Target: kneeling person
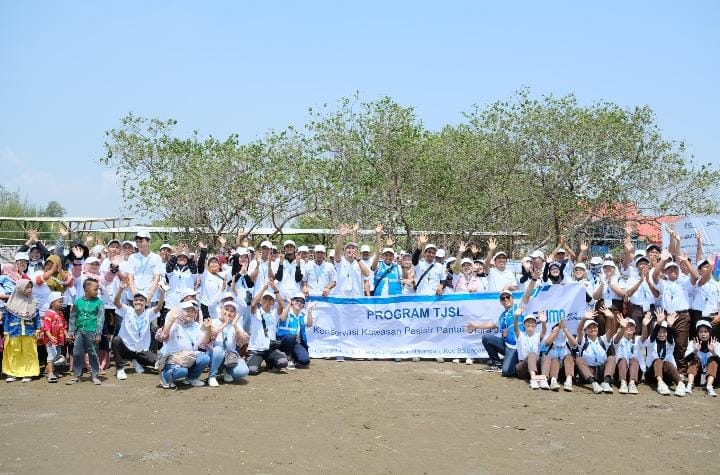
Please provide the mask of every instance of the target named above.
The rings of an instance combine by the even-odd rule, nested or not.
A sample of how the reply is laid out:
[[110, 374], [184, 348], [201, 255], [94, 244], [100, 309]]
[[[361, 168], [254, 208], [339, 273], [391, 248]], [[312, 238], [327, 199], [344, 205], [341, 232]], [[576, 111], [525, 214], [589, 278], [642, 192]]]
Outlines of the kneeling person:
[[[280, 320], [277, 331], [277, 338], [280, 344], [280, 350], [292, 358], [299, 365], [306, 366], [310, 364], [310, 360], [306, 335], [305, 328], [313, 326], [313, 309], [315, 306], [315, 302], [310, 303], [307, 307], [307, 312], [302, 311], [305, 306], [305, 296], [301, 293], [297, 293], [291, 298], [290, 305], [286, 307], [280, 316]], [[294, 367], [294, 363], [288, 362], [289, 367]]]
[[[287, 355], [279, 350], [280, 346], [276, 339], [277, 326], [280, 314], [283, 310], [282, 299], [279, 299], [279, 292], [273, 280], [268, 280], [258, 292], [251, 303], [249, 323], [247, 327], [249, 329], [250, 337], [248, 345], [248, 356], [246, 360], [250, 375], [256, 375], [260, 373], [262, 364], [264, 361], [267, 369], [273, 369], [284, 370], [288, 365]], [[272, 288], [272, 292], [268, 290], [268, 286]], [[277, 299], [277, 308], [274, 307]]]
[[245, 361], [239, 355], [238, 348], [248, 343], [249, 337], [245, 331], [238, 325], [239, 316], [237, 304], [231, 301], [225, 301], [220, 310], [220, 321], [218, 325], [213, 325], [211, 332], [203, 343], [210, 348], [211, 359], [208, 385], [216, 388], [219, 384], [216, 378], [219, 371], [223, 369], [225, 382], [230, 382], [241, 379], [248, 375], [249, 371]]

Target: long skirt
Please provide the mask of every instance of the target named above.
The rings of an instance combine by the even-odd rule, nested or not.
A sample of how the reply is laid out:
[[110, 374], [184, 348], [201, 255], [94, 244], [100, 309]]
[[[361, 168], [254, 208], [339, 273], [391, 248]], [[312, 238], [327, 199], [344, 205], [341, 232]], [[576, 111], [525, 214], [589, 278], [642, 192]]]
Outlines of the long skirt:
[[32, 377], [40, 374], [36, 340], [34, 336], [16, 336], [12, 337], [6, 337], [4, 343], [4, 352], [2, 364], [2, 372], [9, 376], [18, 377]]

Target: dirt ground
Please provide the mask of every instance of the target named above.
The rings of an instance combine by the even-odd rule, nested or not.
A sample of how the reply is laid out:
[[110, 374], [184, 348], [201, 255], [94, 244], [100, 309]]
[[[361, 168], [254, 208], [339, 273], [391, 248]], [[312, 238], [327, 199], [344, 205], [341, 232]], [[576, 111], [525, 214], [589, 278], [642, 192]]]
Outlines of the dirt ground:
[[176, 391], [160, 390], [156, 374], [136, 375], [129, 369], [127, 381], [116, 380], [112, 369], [100, 388], [88, 382], [73, 386], [36, 380], [30, 383], [0, 383], [0, 473], [123, 473], [147, 471], [166, 473], [446, 473], [539, 473], [550, 470], [569, 472], [663, 472], [716, 473], [720, 439], [720, 399], [707, 398], [699, 391], [686, 398], [662, 397], [641, 384], [639, 395], [595, 395], [580, 386], [573, 393], [533, 391], [521, 381], [485, 372], [483, 363], [471, 366], [433, 362], [346, 361], [313, 360], [310, 369], [279, 374], [265, 373], [241, 383], [222, 384], [219, 388], [181, 388]]

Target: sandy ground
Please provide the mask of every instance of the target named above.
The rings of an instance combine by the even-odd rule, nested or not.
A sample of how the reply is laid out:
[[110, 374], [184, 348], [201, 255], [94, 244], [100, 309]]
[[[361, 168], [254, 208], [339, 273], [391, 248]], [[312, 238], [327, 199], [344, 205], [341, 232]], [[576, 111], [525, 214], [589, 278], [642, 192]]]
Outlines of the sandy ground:
[[29, 383], [0, 383], [0, 473], [126, 473], [152, 470], [163, 473], [497, 473], [502, 472], [539, 473], [550, 470], [569, 472], [663, 472], [716, 473], [720, 448], [720, 398], [707, 398], [698, 389], [690, 398], [662, 397], [641, 384], [639, 395], [595, 395], [580, 386], [573, 393], [532, 391], [525, 383], [482, 371], [486, 366], [428, 362], [348, 361], [313, 360], [311, 369], [291, 371], [286, 374], [265, 374], [216, 388], [182, 388], [176, 391], [161, 390], [154, 374], [137, 375], [128, 369], [128, 381], [119, 381], [109, 374], [101, 388], [86, 382], [75, 386], [51, 385], [40, 379]]

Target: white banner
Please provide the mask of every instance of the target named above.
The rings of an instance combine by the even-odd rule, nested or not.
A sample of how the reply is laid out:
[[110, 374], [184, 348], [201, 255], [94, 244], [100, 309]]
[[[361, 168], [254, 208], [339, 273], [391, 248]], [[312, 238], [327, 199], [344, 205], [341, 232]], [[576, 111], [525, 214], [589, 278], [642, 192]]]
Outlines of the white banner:
[[[681, 251], [687, 254], [694, 262], [696, 257], [697, 247], [696, 237], [698, 232], [703, 235], [703, 239], [702, 244], [705, 255], [708, 255], [720, 252], [720, 216], [690, 216], [685, 219], [675, 222], [674, 227], [680, 238], [680, 243]], [[669, 236], [667, 224], [663, 223], [662, 228], [663, 244], [663, 248], [668, 248], [669, 244]]]
[[[325, 298], [309, 297], [318, 303], [314, 311], [314, 326], [307, 329], [307, 334], [311, 357], [343, 356], [357, 358], [410, 358], [414, 357], [431, 358], [488, 358], [480, 338], [485, 333], [497, 334], [499, 330], [477, 330], [472, 333], [465, 332], [464, 327], [469, 322], [491, 321], [496, 322], [503, 310], [497, 291], [468, 294], [446, 294], [440, 297], [434, 296], [405, 295], [389, 297], [363, 297], [353, 298], [331, 297]], [[526, 312], [545, 310], [548, 315], [549, 327], [563, 318], [569, 323], [569, 328], [574, 331], [586, 308], [584, 286], [577, 284], [543, 286], [536, 290]], [[514, 298], [518, 303], [524, 292], [514, 292]]]

